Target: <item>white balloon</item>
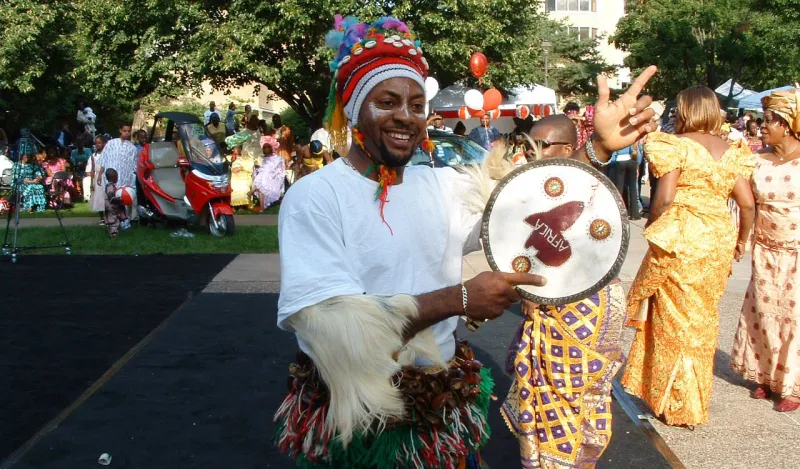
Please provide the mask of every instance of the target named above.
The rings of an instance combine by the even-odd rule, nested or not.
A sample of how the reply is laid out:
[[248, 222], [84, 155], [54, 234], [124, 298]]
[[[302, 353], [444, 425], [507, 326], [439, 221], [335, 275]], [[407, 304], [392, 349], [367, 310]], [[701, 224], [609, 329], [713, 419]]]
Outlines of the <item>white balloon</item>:
[[438, 94], [439, 90], [439, 84], [437, 80], [432, 77], [427, 77], [425, 83], [426, 101], [430, 101]]
[[478, 90], [473, 89], [466, 92], [464, 98], [466, 106], [472, 109], [479, 110], [483, 110], [484, 101], [483, 94]]

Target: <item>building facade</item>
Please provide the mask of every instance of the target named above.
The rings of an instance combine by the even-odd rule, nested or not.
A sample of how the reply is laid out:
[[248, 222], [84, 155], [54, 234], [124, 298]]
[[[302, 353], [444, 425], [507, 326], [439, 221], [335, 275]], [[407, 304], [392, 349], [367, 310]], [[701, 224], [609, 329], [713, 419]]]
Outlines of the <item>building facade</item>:
[[[625, 54], [608, 42], [608, 38], [614, 35], [618, 21], [625, 15], [625, 0], [544, 0], [542, 7], [551, 19], [562, 20], [569, 24], [570, 31], [583, 39], [599, 37], [599, 50], [604, 59], [610, 64], [622, 67]], [[610, 86], [614, 88], [625, 88], [630, 82], [630, 71], [626, 68], [620, 68], [617, 74], [609, 79]]]
[[243, 110], [245, 105], [250, 105], [254, 111], [258, 111], [261, 118], [268, 119], [275, 114], [279, 114], [290, 106], [284, 101], [276, 98], [266, 87], [262, 85], [257, 93], [256, 86], [251, 84], [224, 90], [214, 90], [208, 82], [202, 83], [202, 94], [197, 100], [206, 105], [213, 100], [216, 104], [218, 109], [226, 110], [231, 102], [235, 103], [239, 110]]

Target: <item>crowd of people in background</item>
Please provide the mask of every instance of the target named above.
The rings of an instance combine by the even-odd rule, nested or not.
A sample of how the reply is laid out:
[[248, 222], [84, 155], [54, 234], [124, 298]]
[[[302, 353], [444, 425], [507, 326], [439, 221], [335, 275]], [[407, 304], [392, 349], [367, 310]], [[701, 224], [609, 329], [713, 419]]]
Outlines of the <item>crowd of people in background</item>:
[[[4, 130], [0, 128], [0, 171], [14, 174], [14, 183], [20, 185], [24, 200], [21, 209], [27, 212], [39, 212], [54, 208], [69, 209], [79, 202], [87, 202], [90, 210], [99, 214], [99, 224], [106, 224], [107, 200], [105, 189], [109, 183], [105, 174], [113, 168], [117, 179], [114, 187], [136, 187], [136, 166], [139, 154], [149, 141], [148, 118], [140, 106], [136, 106], [130, 123], [121, 126], [115, 139], [103, 132], [94, 109], [79, 101], [76, 112], [77, 134], [69, 122], [65, 122], [48, 138], [39, 139], [34, 136], [11, 145]], [[338, 157], [329, 147], [328, 136], [324, 129], [317, 129], [310, 144], [301, 144], [290, 126], [283, 124], [280, 114], [272, 115], [269, 123], [248, 105], [240, 112], [235, 103], [230, 103], [224, 115], [212, 101], [202, 117], [205, 130], [229, 162], [231, 167], [232, 205], [238, 209], [261, 211], [279, 202], [290, 185]], [[126, 217], [118, 223], [123, 229], [138, 218], [135, 202], [126, 209]]]

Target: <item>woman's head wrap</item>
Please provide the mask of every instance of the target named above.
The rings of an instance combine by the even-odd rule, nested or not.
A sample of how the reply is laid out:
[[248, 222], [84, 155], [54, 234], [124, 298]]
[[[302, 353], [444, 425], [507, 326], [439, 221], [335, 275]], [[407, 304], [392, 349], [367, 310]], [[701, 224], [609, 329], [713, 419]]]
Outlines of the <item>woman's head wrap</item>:
[[326, 45], [335, 51], [335, 57], [331, 64], [331, 70], [334, 74], [325, 119], [325, 127], [330, 133], [331, 148], [342, 149], [347, 145], [348, 128], [358, 123], [360, 108], [369, 92], [378, 84], [389, 79], [399, 77], [409, 78], [417, 82], [423, 89], [428, 70], [428, 64], [423, 55], [420, 45], [403, 22], [392, 17], [384, 17], [371, 24], [362, 23], [354, 17], [344, 18], [340, 15], [336, 15], [334, 27], [326, 36]]
[[242, 145], [247, 141], [248, 141], [252, 134], [241, 132], [236, 134], [226, 137], [225, 141], [228, 148], [234, 148]]
[[778, 115], [787, 121], [792, 132], [796, 135], [800, 135], [800, 90], [796, 89], [791, 90], [772, 93], [772, 94], [761, 99], [764, 110], [768, 110]]

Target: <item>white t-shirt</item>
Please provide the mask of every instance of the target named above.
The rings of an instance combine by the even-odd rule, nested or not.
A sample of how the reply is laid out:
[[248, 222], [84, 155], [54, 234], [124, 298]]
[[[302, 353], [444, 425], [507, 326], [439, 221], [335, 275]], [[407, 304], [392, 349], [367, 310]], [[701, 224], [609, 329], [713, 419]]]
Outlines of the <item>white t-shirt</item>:
[[[448, 168], [436, 169], [421, 166], [405, 168], [402, 184], [391, 187], [384, 213], [393, 235], [381, 219], [375, 195], [377, 183], [360, 175], [340, 159], [299, 180], [288, 190], [281, 207], [279, 222], [281, 273], [281, 287], [277, 325], [285, 330], [284, 321], [302, 309], [336, 296], [368, 294], [389, 296], [399, 294], [419, 295], [461, 283], [462, 254], [479, 249], [479, 223], [481, 214], [472, 215], [459, 202], [458, 191], [466, 189], [460, 180], [463, 176]], [[454, 317], [433, 326], [433, 333], [445, 362], [454, 356], [454, 332], [458, 319]], [[299, 347], [308, 354], [308, 349], [298, 336]]]
[[222, 116], [220, 111], [215, 109], [216, 110], [212, 111], [210, 109], [205, 111], [204, 116], [204, 124], [208, 125], [211, 121], [211, 117], [214, 113], [215, 114], [222, 120]]
[[744, 140], [745, 138], [744, 134], [740, 131], [736, 129], [731, 129], [728, 136], [728, 140], [732, 142], [735, 142], [740, 140]]

